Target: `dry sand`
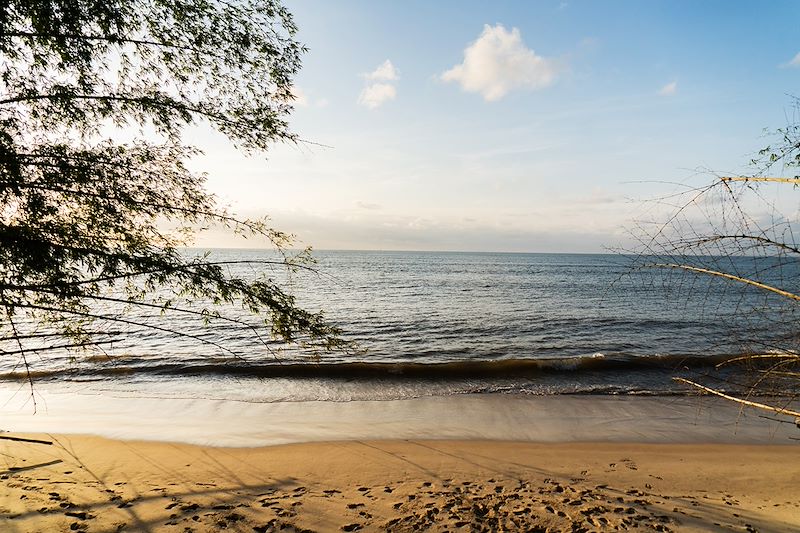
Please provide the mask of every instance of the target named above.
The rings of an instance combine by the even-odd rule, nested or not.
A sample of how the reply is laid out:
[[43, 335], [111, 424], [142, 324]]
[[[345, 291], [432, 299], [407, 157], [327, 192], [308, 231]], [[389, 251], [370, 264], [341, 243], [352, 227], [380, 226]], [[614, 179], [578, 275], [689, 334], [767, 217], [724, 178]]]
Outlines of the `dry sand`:
[[226, 448], [152, 442], [112, 440], [88, 436], [37, 435], [53, 441], [53, 446], [0, 440], [3, 468], [0, 501], [0, 531], [257, 531], [455, 531], [589, 531], [612, 530], [677, 531], [800, 531], [800, 448], [790, 445], [575, 443], [570, 444], [487, 441], [400, 440], [311, 443], [254, 448]]

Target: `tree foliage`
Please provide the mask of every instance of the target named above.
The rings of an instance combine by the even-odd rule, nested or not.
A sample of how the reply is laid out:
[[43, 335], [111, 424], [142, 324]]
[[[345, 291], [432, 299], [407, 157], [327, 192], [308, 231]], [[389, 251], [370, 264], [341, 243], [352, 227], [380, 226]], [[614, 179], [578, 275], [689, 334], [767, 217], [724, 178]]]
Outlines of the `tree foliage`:
[[800, 427], [800, 287], [800, 212], [796, 196], [800, 184], [800, 100], [793, 99], [792, 114], [784, 127], [766, 134], [772, 141], [749, 161], [750, 171], [742, 175], [715, 175], [711, 185], [690, 189], [659, 200], [659, 213], [666, 204], [667, 219], [653, 224], [640, 224], [636, 233], [640, 246], [637, 255], [637, 266], [662, 272], [664, 285], [686, 291], [690, 301], [700, 300], [705, 312], [727, 327], [729, 339], [717, 339], [722, 344], [737, 343], [741, 351], [719, 365], [717, 371], [694, 379], [678, 379], [691, 387], [773, 413], [795, 417]]
[[[152, 327], [107, 309], [109, 303], [134, 305], [167, 313], [200, 314], [207, 322], [240, 323], [241, 319], [222, 315], [233, 303], [265, 319], [260, 325], [282, 342], [300, 342], [326, 349], [343, 345], [337, 329], [327, 324], [322, 315], [301, 310], [279, 282], [265, 275], [253, 280], [232, 276], [225, 265], [181, 252], [197, 229], [218, 224], [250, 237], [266, 239], [279, 253], [263, 265], [304, 269], [310, 257], [306, 254], [289, 255], [292, 237], [270, 228], [265, 220], [240, 220], [221, 208], [205, 187], [205, 175], [188, 170], [187, 162], [200, 151], [181, 140], [186, 127], [208, 123], [246, 152], [263, 151], [276, 141], [297, 142], [286, 121], [291, 110], [293, 77], [298, 71], [304, 47], [295, 40], [296, 28], [289, 12], [276, 0], [11, 0], [0, 5], [0, 325], [5, 342], [3, 351], [29, 367], [31, 350], [41, 353], [69, 346], [99, 345], [117, 324]], [[194, 333], [172, 329], [167, 321], [158, 329], [208, 342]], [[44, 322], [50, 324], [49, 334], [36, 329]], [[32, 349], [25, 341], [36, 337], [38, 345]]]

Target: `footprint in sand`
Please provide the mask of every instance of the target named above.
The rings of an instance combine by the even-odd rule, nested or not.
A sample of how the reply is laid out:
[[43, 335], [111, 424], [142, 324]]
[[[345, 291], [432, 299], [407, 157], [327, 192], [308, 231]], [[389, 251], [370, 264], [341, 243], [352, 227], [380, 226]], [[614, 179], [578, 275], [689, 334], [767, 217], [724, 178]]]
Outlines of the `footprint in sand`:
[[263, 526], [254, 526], [253, 529], [256, 533], [266, 533], [269, 531], [275, 531], [279, 529], [283, 529], [284, 524], [280, 522], [276, 519], [272, 519]]
[[229, 504], [219, 504], [212, 507], [212, 510], [229, 510], [234, 508], [234, 506]]
[[279, 503], [277, 500], [268, 498], [266, 499], [258, 500], [262, 507], [269, 507], [278, 506], [279, 508]]
[[297, 516], [297, 512], [291, 509], [289, 509], [279, 508], [275, 510], [276, 515], [283, 518], [291, 518]]

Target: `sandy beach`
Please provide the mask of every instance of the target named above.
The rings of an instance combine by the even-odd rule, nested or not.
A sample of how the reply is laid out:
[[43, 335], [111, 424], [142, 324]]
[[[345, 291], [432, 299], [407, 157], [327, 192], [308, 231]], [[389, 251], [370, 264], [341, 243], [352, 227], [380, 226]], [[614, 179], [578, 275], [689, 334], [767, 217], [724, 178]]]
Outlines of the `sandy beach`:
[[[550, 397], [487, 395], [380, 402], [304, 402], [272, 404], [133, 398], [61, 395], [46, 413], [5, 410], [1, 436], [42, 439], [52, 445], [0, 439], [3, 493], [0, 497], [0, 531], [257, 531], [614, 531], [797, 531], [800, 526], [800, 461], [794, 425], [774, 422], [713, 399], [568, 396]], [[47, 425], [58, 433], [43, 433]]]
[[4, 491], [0, 499], [0, 530], [7, 531], [271, 531], [455, 531], [590, 531], [613, 530], [676, 531], [796, 531], [800, 524], [800, 457], [795, 446], [714, 444], [534, 443], [530, 442], [407, 440], [312, 443], [255, 448], [202, 447], [184, 444], [112, 440], [90, 436], [27, 435], [54, 442], [50, 445], [2, 441]]

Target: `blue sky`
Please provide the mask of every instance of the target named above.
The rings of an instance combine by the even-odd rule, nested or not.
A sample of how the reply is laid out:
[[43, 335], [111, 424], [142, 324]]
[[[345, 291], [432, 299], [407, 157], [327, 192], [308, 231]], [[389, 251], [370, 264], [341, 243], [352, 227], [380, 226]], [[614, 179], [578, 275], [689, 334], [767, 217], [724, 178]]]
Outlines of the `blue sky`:
[[[800, 2], [603, 2], [287, 1], [300, 29], [298, 38], [310, 48], [297, 81], [298, 102], [291, 121], [296, 132], [307, 141], [321, 145], [277, 146], [269, 154], [247, 158], [238, 154], [219, 136], [197, 130], [195, 139], [207, 153], [197, 164], [209, 173], [209, 187], [235, 211], [250, 216], [271, 215], [276, 224], [315, 248], [518, 251], [599, 251], [625, 242], [625, 230], [644, 208], [641, 201], [676, 189], [659, 181], [702, 183], [710, 178], [696, 173], [701, 166], [723, 172], [740, 172], [751, 154], [766, 143], [761, 130], [785, 125], [791, 94], [800, 96]], [[232, 244], [213, 232], [199, 244]]]

